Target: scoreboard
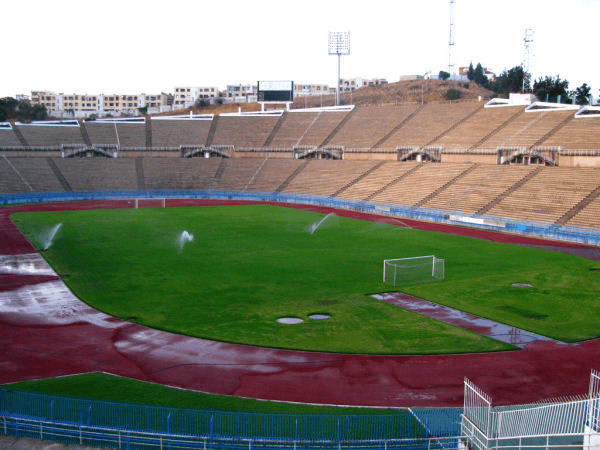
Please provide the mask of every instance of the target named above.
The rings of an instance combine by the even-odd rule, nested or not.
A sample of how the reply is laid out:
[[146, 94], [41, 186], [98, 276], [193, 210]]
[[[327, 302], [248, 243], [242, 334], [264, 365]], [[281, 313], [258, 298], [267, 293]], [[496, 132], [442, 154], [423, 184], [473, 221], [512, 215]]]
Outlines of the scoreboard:
[[258, 81], [258, 102], [280, 102], [285, 103], [294, 101], [294, 81]]

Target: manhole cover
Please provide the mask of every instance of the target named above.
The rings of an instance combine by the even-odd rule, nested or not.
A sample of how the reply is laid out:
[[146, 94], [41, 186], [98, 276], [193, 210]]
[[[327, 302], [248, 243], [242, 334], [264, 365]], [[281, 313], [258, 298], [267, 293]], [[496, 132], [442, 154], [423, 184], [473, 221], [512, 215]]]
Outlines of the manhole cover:
[[300, 318], [292, 317], [282, 317], [277, 319], [277, 322], [280, 323], [289, 325], [298, 324], [302, 323], [304, 320]]

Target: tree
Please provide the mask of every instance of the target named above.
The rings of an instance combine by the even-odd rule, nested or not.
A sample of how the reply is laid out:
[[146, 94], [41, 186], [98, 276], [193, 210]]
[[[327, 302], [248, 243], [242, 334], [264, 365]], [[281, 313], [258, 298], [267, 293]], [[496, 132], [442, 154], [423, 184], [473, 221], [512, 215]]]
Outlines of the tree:
[[591, 87], [586, 84], [588, 83], [582, 83], [584, 84], [574, 90], [572, 94], [574, 94], [575, 98], [575, 103], [579, 105], [585, 105], [590, 103], [590, 99]]
[[448, 80], [446, 79], [450, 78], [450, 73], [441, 70], [439, 73], [439, 78], [442, 80]]
[[5, 97], [0, 99], [0, 121], [5, 121], [9, 119], [15, 118], [15, 112], [17, 108], [19, 102], [15, 99], [10, 97]]
[[561, 80], [557, 74], [556, 78], [548, 76], [544, 78], [540, 78], [534, 82], [533, 88], [533, 92], [540, 101], [558, 102], [560, 96], [561, 101], [568, 98], [568, 88], [569, 82], [566, 80]]
[[517, 66], [507, 70], [506, 70], [495, 79], [495, 81], [487, 83], [489, 88], [498, 94], [505, 95], [512, 93], [530, 90], [529, 81], [529, 75], [524, 70], [522, 66]]
[[467, 73], [467, 77], [469, 81], [473, 81], [475, 77], [475, 71], [473, 65], [473, 63], [471, 62]]
[[482, 67], [481, 63], [478, 63], [474, 71], [474, 77], [472, 81], [480, 85], [484, 85], [486, 84], [488, 80], [484, 73], [483, 67]]

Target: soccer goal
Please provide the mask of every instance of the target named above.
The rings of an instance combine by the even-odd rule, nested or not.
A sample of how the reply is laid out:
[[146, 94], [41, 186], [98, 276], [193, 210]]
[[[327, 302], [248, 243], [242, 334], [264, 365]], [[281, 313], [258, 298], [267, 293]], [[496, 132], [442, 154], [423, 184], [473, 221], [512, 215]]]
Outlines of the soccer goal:
[[424, 256], [384, 260], [383, 269], [383, 282], [387, 284], [397, 285], [404, 284], [411, 284], [431, 282], [444, 280], [445, 275], [444, 260], [436, 257], [434, 254], [428, 256]]

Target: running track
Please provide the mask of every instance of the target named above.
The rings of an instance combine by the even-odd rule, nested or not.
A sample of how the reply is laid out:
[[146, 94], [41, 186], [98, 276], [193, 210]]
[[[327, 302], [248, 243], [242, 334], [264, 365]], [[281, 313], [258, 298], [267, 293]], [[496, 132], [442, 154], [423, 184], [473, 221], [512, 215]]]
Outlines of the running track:
[[[285, 401], [328, 404], [408, 407], [441, 406], [462, 406], [464, 377], [468, 378], [492, 396], [495, 405], [522, 403], [587, 392], [590, 370], [600, 368], [600, 339], [569, 346], [541, 343], [517, 351], [483, 354], [418, 356], [352, 355], [288, 351], [221, 343], [175, 335], [128, 323], [96, 311], [76, 299], [56, 276], [44, 269], [44, 262], [9, 218], [16, 211], [117, 208], [132, 207], [126, 199], [34, 205], [0, 208], [0, 258], [32, 258], [36, 273], [10, 273], [0, 270], [0, 383], [99, 371], [184, 388], [213, 393]], [[600, 260], [598, 248], [444, 225], [397, 219], [342, 210], [334, 210], [339, 215], [517, 244], [547, 247]], [[170, 200], [168, 206], [239, 204], [247, 202], [189, 200]], [[289, 206], [329, 213], [333, 209], [285, 204]]]

